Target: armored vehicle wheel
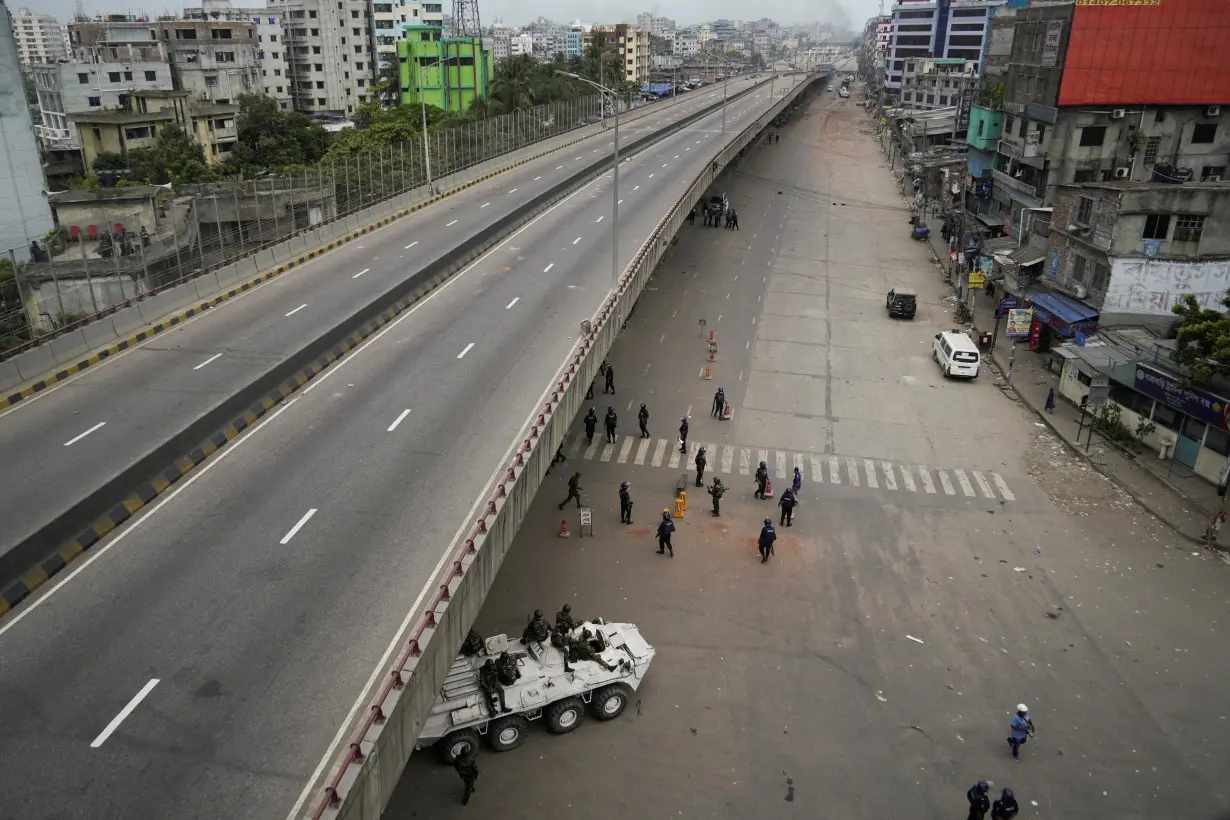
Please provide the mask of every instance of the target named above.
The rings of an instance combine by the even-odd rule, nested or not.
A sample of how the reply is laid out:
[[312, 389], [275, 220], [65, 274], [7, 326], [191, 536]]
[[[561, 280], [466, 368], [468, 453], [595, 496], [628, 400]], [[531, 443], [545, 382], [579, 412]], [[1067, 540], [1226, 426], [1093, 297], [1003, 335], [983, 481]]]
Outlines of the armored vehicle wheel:
[[503, 752], [510, 751], [518, 747], [523, 743], [528, 726], [528, 721], [520, 715], [509, 715], [493, 721], [489, 724], [487, 737], [492, 750], [496, 752]]
[[590, 706], [594, 717], [601, 721], [608, 721], [620, 716], [625, 709], [628, 701], [628, 690], [623, 684], [611, 684], [600, 689], [594, 693]]
[[440, 740], [437, 745], [439, 755], [442, 762], [451, 765], [462, 755], [477, 756], [480, 744], [479, 733], [474, 729], [467, 728], [453, 731]]
[[548, 706], [546, 710], [546, 721], [549, 731], [556, 734], [563, 734], [572, 731], [580, 722], [583, 712], [583, 704], [578, 698], [573, 697], [561, 700]]

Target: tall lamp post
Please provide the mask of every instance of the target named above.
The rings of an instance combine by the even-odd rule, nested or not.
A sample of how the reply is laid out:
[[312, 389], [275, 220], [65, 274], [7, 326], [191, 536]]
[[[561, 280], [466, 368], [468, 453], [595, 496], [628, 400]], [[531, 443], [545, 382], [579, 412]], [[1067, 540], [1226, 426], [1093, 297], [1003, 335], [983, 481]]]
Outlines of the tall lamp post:
[[418, 81], [418, 92], [420, 100], [424, 158], [428, 189], [430, 193], [434, 193], [434, 189], [432, 177], [430, 152], [428, 144], [428, 136], [426, 110], [424, 95], [424, 70], [433, 66], [439, 66], [444, 60], [439, 59], [426, 64], [417, 63]]
[[583, 82], [598, 90], [600, 94], [607, 94], [611, 95], [614, 114], [613, 141], [612, 245], [612, 291], [617, 291], [619, 280], [618, 248], [619, 236], [619, 214], [618, 210], [619, 200], [618, 194], [619, 188], [619, 103], [617, 93], [611, 89], [589, 79], [576, 74], [557, 70], [557, 74]]

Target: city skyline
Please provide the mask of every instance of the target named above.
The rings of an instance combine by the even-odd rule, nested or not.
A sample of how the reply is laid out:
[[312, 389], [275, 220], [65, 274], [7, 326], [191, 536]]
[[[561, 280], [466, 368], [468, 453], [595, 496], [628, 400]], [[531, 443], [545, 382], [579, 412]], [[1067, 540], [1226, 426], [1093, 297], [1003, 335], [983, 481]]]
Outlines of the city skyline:
[[[534, 5], [532, 10], [514, 0], [486, 0], [480, 5], [484, 22], [500, 19], [511, 25], [523, 24], [541, 16], [564, 23], [579, 19], [585, 22], [635, 22], [637, 14], [646, 11], [676, 20], [682, 26], [718, 19], [750, 20], [767, 17], [783, 24], [826, 22], [855, 31], [861, 28], [866, 19], [878, 13], [879, 0], [813, 0], [805, 3], [794, 0], [768, 0], [757, 5], [755, 18], [746, 16], [747, 6], [734, 0], [680, 0], [672, 3], [652, 2], [636, 4], [613, 0], [580, 3], [575, 0], [547, 0]], [[113, 13], [155, 16], [182, 14], [183, 5], [128, 5], [100, 0], [84, 0], [86, 15]], [[37, 5], [3, 0], [15, 16], [19, 8], [28, 7], [54, 16], [62, 23], [68, 23], [76, 12], [76, 0], [45, 0]], [[233, 0], [233, 5], [260, 7], [267, 4], [262, 0]], [[452, 5], [442, 0], [446, 13]]]

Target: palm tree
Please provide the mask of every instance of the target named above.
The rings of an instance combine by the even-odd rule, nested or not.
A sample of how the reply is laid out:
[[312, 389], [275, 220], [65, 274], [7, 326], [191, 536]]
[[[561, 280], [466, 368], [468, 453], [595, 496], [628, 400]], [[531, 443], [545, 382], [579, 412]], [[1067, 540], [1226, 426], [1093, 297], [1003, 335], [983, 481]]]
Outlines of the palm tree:
[[531, 108], [536, 102], [537, 93], [541, 85], [540, 67], [530, 55], [512, 56], [502, 62], [491, 84], [490, 96], [503, 112], [511, 111], [517, 108]]

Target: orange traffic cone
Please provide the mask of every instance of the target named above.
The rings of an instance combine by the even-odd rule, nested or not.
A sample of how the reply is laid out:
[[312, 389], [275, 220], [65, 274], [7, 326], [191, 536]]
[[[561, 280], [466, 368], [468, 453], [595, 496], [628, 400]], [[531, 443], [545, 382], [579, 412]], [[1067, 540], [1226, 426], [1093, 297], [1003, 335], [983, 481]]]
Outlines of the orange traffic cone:
[[732, 408], [730, 403], [726, 402], [723, 407], [722, 420], [730, 420], [732, 415]]
[[570, 535], [566, 519], [561, 521], [560, 531], [558, 533], [558, 537], [563, 538], [568, 538]]
[[766, 479], [766, 489], [764, 494], [765, 498], [769, 498], [773, 497], [773, 492], [771, 483], [771, 479]]
[[702, 378], [705, 380], [710, 380], [712, 377], [709, 367], [704, 368]]

